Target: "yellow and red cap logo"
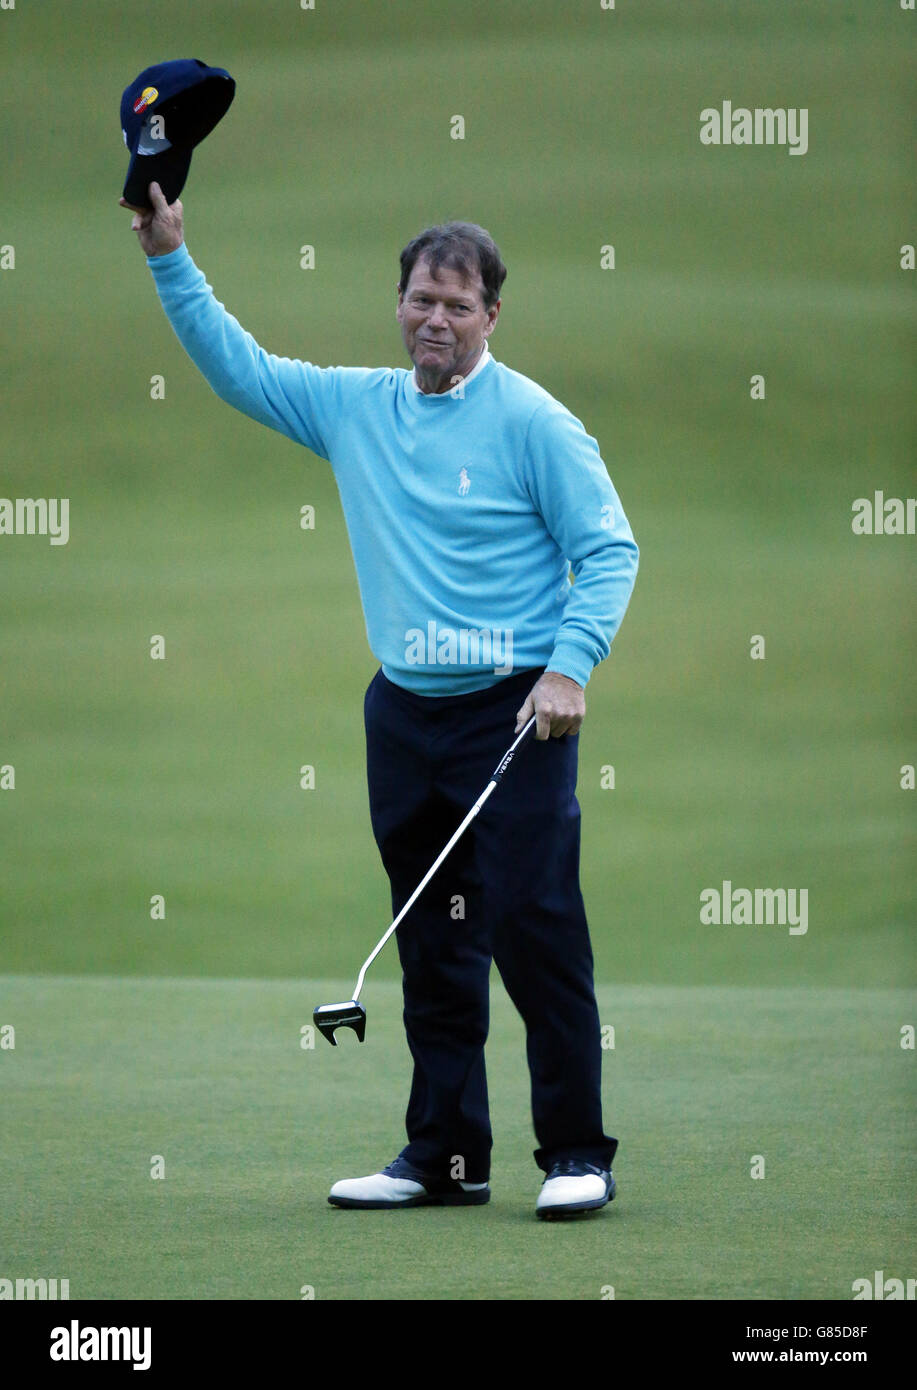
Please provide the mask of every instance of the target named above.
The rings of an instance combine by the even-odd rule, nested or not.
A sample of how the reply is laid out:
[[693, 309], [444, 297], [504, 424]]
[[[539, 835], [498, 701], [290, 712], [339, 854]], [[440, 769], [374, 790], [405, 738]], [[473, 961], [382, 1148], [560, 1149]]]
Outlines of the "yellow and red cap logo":
[[158, 97], [158, 90], [154, 87], [145, 87], [133, 106], [134, 113], [138, 114], [155, 102]]

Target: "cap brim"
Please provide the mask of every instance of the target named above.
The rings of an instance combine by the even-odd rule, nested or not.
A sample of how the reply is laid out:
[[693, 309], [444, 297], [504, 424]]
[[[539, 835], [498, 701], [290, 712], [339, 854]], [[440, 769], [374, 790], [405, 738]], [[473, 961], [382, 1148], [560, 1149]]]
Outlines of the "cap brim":
[[192, 151], [191, 146], [173, 146], [166, 150], [154, 155], [135, 154], [131, 159], [123, 191], [124, 200], [133, 207], [152, 208], [148, 190], [151, 182], [159, 183], [168, 204], [174, 203], [183, 189], [190, 167]]

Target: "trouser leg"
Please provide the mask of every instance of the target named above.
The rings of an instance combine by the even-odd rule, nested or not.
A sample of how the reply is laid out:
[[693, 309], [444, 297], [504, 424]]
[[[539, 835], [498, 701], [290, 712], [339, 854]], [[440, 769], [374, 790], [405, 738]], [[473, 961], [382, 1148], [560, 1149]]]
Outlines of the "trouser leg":
[[[484, 1051], [489, 1019], [490, 945], [480, 913], [480, 887], [473, 859], [473, 838], [469, 829], [410, 910], [396, 934], [403, 975], [405, 1031], [414, 1066], [406, 1119], [408, 1143], [402, 1155], [420, 1171], [482, 1183], [489, 1177], [491, 1139]], [[436, 788], [435, 731], [415, 716], [416, 711], [378, 677], [368, 690], [365, 706], [371, 814], [375, 838], [391, 884], [393, 915], [401, 910], [468, 811], [450, 804]]]

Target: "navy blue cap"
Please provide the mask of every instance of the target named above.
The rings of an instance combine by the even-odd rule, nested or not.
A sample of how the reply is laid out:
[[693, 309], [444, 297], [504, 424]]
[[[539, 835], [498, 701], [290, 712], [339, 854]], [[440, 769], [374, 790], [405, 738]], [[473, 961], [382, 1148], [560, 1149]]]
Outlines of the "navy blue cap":
[[162, 62], [144, 69], [123, 92], [120, 109], [122, 132], [131, 157], [123, 194], [125, 201], [136, 207], [151, 207], [147, 188], [152, 181], [159, 182], [168, 203], [174, 203], [183, 188], [190, 166], [192, 149], [214, 129], [229, 107], [235, 92], [235, 82], [225, 70], [208, 66], [199, 59]]

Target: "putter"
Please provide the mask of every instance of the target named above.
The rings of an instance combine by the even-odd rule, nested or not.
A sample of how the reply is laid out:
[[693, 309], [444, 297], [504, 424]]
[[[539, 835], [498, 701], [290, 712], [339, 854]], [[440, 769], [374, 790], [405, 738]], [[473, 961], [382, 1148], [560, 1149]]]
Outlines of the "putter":
[[359, 1000], [367, 970], [381, 951], [408, 911], [497, 786], [516, 754], [536, 729], [536, 717], [533, 715], [506, 752], [492, 775], [491, 779], [445, 847], [361, 967], [352, 999], [339, 1003], [317, 1006], [313, 1012], [314, 1023], [332, 1045], [336, 1045], [335, 1030], [340, 1027], [352, 1027], [361, 1043], [365, 1038], [366, 1010]]

